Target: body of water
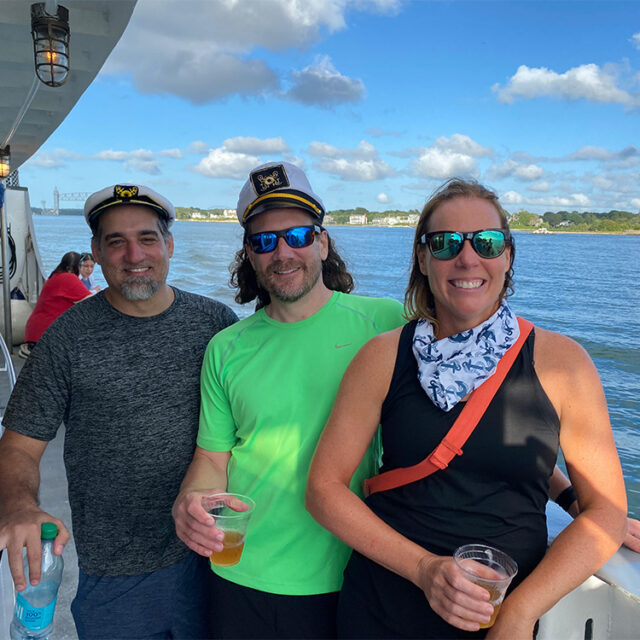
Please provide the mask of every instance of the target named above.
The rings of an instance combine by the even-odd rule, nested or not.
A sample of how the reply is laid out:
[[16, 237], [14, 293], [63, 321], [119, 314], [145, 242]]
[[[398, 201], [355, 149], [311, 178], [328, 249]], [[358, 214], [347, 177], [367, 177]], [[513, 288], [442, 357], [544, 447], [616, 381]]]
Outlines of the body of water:
[[[640, 430], [640, 289], [637, 285], [640, 268], [640, 236], [586, 235], [574, 234], [535, 235], [516, 232], [515, 292], [510, 302], [515, 311], [541, 327], [563, 333], [582, 344], [594, 360], [605, 389], [614, 433], [625, 475], [630, 512], [640, 519]], [[178, 221], [172, 228], [175, 240], [175, 250], [168, 281], [180, 288], [221, 300], [230, 306], [242, 317], [254, 311], [252, 305], [239, 306], [233, 300], [234, 292], [229, 286], [229, 265], [241, 244], [242, 232], [238, 224]], [[413, 230], [406, 228], [328, 227], [355, 280], [357, 294], [392, 297], [402, 301], [408, 277]], [[43, 264], [47, 274], [55, 267], [64, 253], [71, 250], [81, 252], [90, 250], [90, 231], [81, 216], [33, 217]], [[100, 268], [96, 266], [95, 281], [104, 287]]]

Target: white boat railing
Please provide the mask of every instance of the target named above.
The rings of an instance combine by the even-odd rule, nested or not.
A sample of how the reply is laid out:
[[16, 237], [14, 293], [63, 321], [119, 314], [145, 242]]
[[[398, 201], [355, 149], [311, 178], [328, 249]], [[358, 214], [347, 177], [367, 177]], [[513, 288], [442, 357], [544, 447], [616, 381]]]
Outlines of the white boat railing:
[[0, 368], [0, 373], [7, 373], [9, 384], [9, 391], [12, 391], [16, 381], [16, 375], [15, 371], [9, 350], [3, 337], [0, 334], [0, 351], [3, 355], [4, 363]]
[[[637, 640], [640, 636], [640, 554], [623, 547], [599, 570], [578, 587], [564, 597], [548, 612], [540, 620], [537, 640]], [[570, 516], [550, 501], [547, 506], [547, 519], [550, 543], [571, 521]]]

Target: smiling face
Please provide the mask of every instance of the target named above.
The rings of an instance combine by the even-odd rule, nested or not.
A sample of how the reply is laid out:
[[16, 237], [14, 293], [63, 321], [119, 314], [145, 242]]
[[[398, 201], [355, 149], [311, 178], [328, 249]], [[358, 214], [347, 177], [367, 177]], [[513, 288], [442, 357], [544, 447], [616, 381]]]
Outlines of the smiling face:
[[[262, 254], [255, 253], [248, 244], [246, 248], [247, 254], [255, 273], [259, 284], [270, 294], [272, 302], [288, 304], [296, 302], [314, 294], [318, 287], [323, 287], [322, 278], [322, 261], [327, 258], [328, 246], [326, 231], [315, 235], [313, 243], [309, 247], [297, 248], [289, 247], [284, 238], [279, 238], [275, 251]], [[248, 235], [266, 231], [277, 231], [297, 226], [305, 226], [315, 224], [315, 220], [303, 210], [292, 208], [281, 208], [267, 211], [258, 215], [251, 220], [247, 228]]]
[[[439, 260], [433, 257], [426, 245], [418, 254], [420, 270], [428, 279], [435, 302], [436, 317], [439, 325], [438, 338], [452, 335], [479, 325], [498, 310], [506, 276], [510, 266], [511, 249], [507, 248], [501, 256], [492, 259], [480, 258], [469, 242], [465, 240], [462, 251], [452, 260]], [[452, 231], [467, 232], [491, 228], [502, 228], [502, 221], [496, 208], [490, 201], [477, 197], [456, 197], [442, 203], [435, 209], [430, 217], [427, 231]]]
[[103, 275], [109, 286], [107, 297], [115, 307], [125, 312], [131, 302], [139, 302], [152, 301], [157, 294], [167, 294], [166, 280], [169, 266], [169, 261], [173, 254], [173, 239], [171, 235], [167, 238], [163, 237], [157, 214], [148, 207], [136, 205], [121, 205], [107, 210], [101, 214], [99, 226], [99, 237], [92, 240], [92, 251], [102, 268]]

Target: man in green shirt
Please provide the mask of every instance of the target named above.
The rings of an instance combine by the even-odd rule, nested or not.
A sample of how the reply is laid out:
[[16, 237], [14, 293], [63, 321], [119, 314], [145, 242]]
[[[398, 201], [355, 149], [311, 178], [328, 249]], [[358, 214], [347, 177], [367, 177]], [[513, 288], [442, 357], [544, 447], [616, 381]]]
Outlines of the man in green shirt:
[[[224, 490], [251, 496], [256, 504], [240, 563], [230, 567], [213, 567], [214, 597], [210, 613], [219, 637], [302, 638], [334, 636], [337, 596], [350, 550], [314, 521], [304, 507], [304, 495], [309, 464], [320, 434], [328, 418], [343, 373], [357, 351], [369, 338], [403, 324], [402, 305], [394, 300], [348, 295], [354, 284], [322, 223], [326, 209], [300, 169], [285, 162], [266, 164], [252, 171], [239, 197], [237, 215], [245, 230], [243, 248], [237, 253], [233, 280], [239, 290], [235, 300], [242, 303], [257, 299], [257, 312], [212, 338], [205, 355], [201, 381], [201, 411], [197, 450], [173, 509], [178, 537], [202, 556], [222, 549], [221, 534], [201, 505], [201, 496]], [[352, 486], [359, 487], [363, 479], [375, 473], [373, 452], [355, 473]]]

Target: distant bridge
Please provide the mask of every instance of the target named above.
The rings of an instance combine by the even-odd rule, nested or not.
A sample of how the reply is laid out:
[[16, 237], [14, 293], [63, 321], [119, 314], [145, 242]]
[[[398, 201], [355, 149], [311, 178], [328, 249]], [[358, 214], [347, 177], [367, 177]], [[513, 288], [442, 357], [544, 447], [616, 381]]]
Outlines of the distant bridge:
[[53, 208], [49, 211], [46, 210], [46, 202], [42, 201], [42, 210], [43, 214], [59, 216], [60, 207], [59, 205], [60, 201], [80, 201], [84, 202], [91, 194], [90, 192], [76, 192], [60, 193], [56, 186], [54, 187], [53, 196]]

